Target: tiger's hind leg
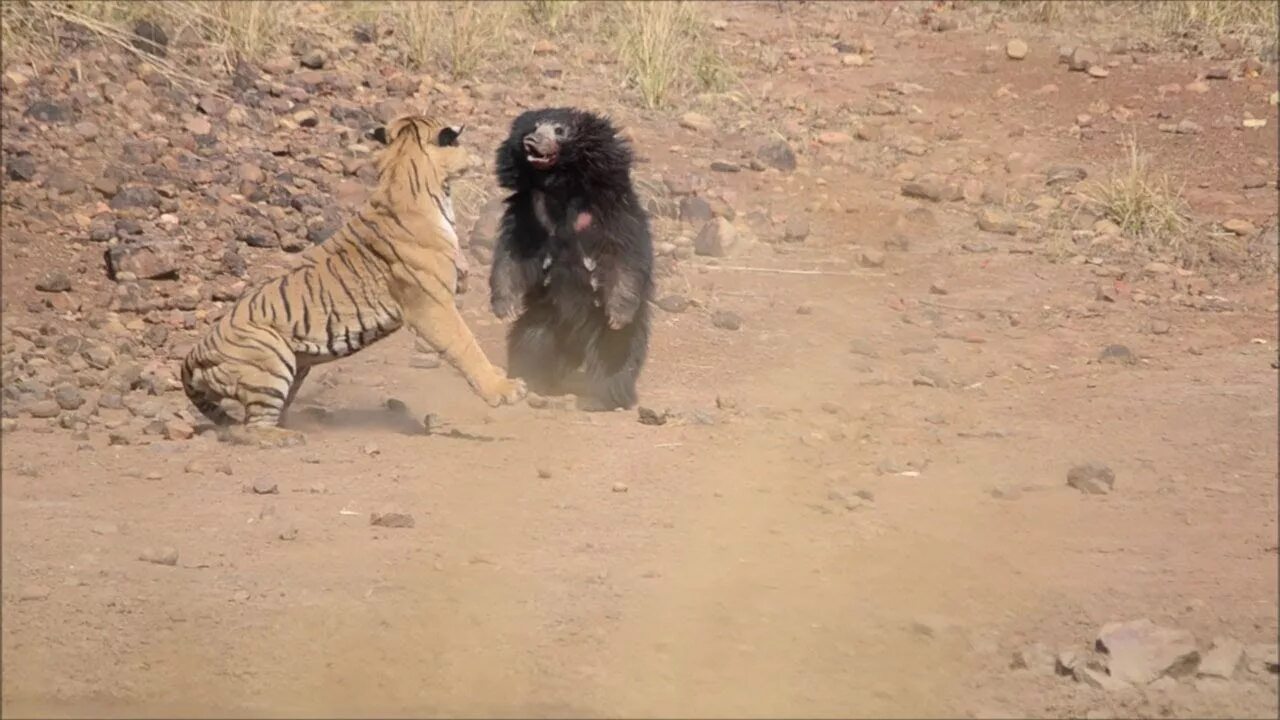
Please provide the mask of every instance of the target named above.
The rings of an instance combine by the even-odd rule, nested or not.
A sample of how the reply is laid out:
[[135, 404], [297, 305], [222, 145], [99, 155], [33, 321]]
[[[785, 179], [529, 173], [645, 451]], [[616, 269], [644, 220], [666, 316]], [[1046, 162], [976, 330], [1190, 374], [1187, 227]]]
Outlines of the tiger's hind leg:
[[281, 409], [281, 423], [286, 418], [294, 400], [302, 384], [311, 370], [310, 366], [298, 367], [287, 394], [283, 405]]
[[225, 372], [236, 376], [235, 397], [245, 408], [245, 424], [241, 427], [232, 428], [229, 436], [233, 442], [270, 447], [281, 447], [305, 444], [305, 434], [280, 427], [282, 416], [306, 374], [306, 368], [299, 370], [295, 365], [297, 359], [283, 340], [273, 333], [238, 333], [239, 337], [227, 337], [241, 352], [236, 360], [224, 360], [222, 366]]

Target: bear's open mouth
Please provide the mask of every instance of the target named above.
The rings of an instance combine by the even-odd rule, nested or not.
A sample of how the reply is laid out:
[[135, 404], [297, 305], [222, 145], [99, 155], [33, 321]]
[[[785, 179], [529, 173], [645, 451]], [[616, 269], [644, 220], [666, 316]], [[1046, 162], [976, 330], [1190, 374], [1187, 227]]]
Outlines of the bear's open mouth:
[[523, 144], [528, 162], [537, 170], [546, 170], [554, 167], [558, 159], [558, 145], [554, 142], [540, 142], [540, 138], [532, 135], [525, 138]]

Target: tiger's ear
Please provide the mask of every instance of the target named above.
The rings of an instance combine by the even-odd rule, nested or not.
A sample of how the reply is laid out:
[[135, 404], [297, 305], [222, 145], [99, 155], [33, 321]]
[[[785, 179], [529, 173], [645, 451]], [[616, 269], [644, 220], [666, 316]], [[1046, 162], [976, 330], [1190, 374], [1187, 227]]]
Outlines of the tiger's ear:
[[437, 139], [437, 145], [444, 147], [448, 147], [457, 146], [459, 137], [465, 129], [466, 125], [457, 125], [459, 126], [445, 127], [439, 133]]
[[366, 132], [366, 138], [379, 142], [379, 143], [385, 145], [389, 144], [389, 138], [388, 138], [385, 126], [379, 126]]

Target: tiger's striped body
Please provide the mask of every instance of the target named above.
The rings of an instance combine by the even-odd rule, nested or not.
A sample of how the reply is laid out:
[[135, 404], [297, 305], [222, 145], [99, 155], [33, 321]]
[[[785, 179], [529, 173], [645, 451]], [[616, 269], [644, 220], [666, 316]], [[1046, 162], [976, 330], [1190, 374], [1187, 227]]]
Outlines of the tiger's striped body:
[[455, 144], [458, 131], [417, 116], [393, 122], [387, 132], [389, 144], [381, 156], [378, 186], [364, 207], [328, 240], [303, 252], [299, 266], [246, 292], [189, 353], [182, 364], [182, 380], [190, 401], [207, 417], [222, 426], [232, 421], [220, 404], [223, 399], [235, 399], [245, 407], [245, 425], [275, 439], [298, 439], [297, 434], [277, 427], [311, 367], [351, 355], [406, 326], [461, 371], [478, 394], [492, 405], [517, 402], [525, 393], [523, 383], [511, 379], [489, 362], [455, 308], [454, 298], [463, 262], [455, 230], [447, 182], [472, 166], [471, 157]]

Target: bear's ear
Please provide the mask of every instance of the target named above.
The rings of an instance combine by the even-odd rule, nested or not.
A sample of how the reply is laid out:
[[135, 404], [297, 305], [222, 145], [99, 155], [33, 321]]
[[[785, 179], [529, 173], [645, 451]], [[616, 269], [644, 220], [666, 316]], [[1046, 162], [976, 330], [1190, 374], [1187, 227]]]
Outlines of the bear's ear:
[[389, 143], [385, 126], [379, 126], [366, 132], [366, 138], [379, 142], [379, 143], [385, 145]]
[[462, 133], [465, 129], [466, 125], [457, 125], [459, 126], [445, 127], [439, 133], [437, 139], [437, 145], [444, 147], [450, 147], [457, 146], [459, 138]]

